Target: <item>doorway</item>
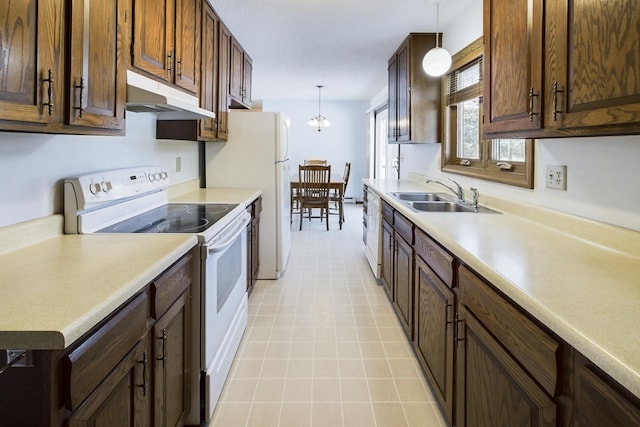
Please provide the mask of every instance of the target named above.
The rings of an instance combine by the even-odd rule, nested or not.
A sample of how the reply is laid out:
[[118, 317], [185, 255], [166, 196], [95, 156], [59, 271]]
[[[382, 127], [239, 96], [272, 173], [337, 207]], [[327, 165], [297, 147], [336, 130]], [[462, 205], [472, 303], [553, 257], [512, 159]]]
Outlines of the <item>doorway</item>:
[[388, 144], [388, 108], [385, 106], [374, 112], [374, 136], [372, 140], [374, 146], [372, 151], [374, 152], [374, 164], [373, 168], [374, 174], [374, 178], [383, 179], [399, 179], [399, 168], [400, 148], [400, 144]]

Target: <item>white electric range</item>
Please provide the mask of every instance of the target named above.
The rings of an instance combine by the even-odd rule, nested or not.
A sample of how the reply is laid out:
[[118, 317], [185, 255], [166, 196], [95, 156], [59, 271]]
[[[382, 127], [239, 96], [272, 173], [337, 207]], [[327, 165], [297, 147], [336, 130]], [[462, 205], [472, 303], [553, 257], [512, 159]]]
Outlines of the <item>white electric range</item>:
[[[64, 179], [64, 194], [65, 232], [69, 234], [113, 233], [192, 233], [198, 237], [199, 244], [194, 250], [194, 280], [192, 292], [192, 339], [191, 400], [185, 421], [186, 425], [210, 421], [247, 323], [246, 226], [251, 219], [244, 206], [236, 204], [169, 203], [167, 192], [169, 177], [166, 168], [150, 166], [97, 172]], [[131, 262], [135, 262], [135, 256], [131, 256]]]

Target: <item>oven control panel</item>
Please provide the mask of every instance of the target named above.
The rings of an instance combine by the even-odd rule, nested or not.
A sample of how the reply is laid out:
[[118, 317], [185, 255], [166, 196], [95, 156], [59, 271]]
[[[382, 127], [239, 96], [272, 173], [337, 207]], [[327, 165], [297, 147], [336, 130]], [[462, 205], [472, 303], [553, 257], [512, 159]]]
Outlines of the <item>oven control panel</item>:
[[76, 211], [83, 211], [87, 209], [117, 202], [147, 193], [162, 191], [169, 185], [169, 177], [166, 167], [141, 167], [104, 171], [65, 179], [65, 211], [67, 203], [74, 203]]

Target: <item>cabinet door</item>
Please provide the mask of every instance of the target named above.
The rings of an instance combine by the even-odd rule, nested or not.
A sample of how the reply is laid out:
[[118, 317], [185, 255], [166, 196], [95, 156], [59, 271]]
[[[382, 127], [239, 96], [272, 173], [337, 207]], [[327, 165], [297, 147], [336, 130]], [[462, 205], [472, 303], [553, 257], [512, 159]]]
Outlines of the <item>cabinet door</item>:
[[173, 81], [174, 45], [174, 0], [134, 0], [133, 56], [132, 65], [167, 81]]
[[244, 56], [243, 64], [242, 99], [243, 103], [249, 107], [251, 106], [251, 100], [252, 78], [252, 60], [245, 51]]
[[491, 426], [495, 427], [528, 426], [556, 426], [557, 408], [553, 401], [494, 338], [491, 334], [463, 305], [458, 304], [457, 334], [454, 338], [457, 344], [456, 397], [455, 426]]
[[422, 259], [416, 255], [416, 267], [415, 328], [414, 347], [429, 381], [442, 409], [451, 424], [453, 417], [453, 378], [454, 348], [453, 344], [454, 330], [453, 324], [454, 310], [454, 294], [438, 277]]
[[575, 415], [571, 425], [575, 427], [629, 426], [640, 426], [640, 407], [638, 400], [605, 376], [587, 360], [580, 356], [576, 360], [574, 413]]
[[230, 56], [231, 36], [230, 32], [224, 24], [220, 21], [219, 30], [219, 72], [218, 107], [216, 120], [217, 126], [217, 139], [225, 141], [228, 135], [228, 121], [229, 99]]
[[230, 53], [230, 68], [229, 93], [232, 99], [241, 103], [242, 97], [243, 64], [244, 59], [243, 56], [243, 50], [240, 44], [232, 36], [231, 40]]
[[543, 0], [484, 0], [484, 95], [483, 120], [484, 132], [488, 134], [541, 129], [542, 124], [542, 61], [543, 41], [542, 37], [543, 23]]
[[410, 77], [409, 73], [410, 65], [410, 46], [408, 40], [400, 48], [397, 55], [397, 129], [396, 142], [406, 142], [411, 140], [410, 127], [411, 118], [410, 113], [411, 109], [410, 84]]
[[62, 92], [64, 76], [64, 39], [63, 35], [64, 19], [64, 8], [62, 0], [27, 0], [23, 1], [0, 1], [0, 43], [2, 54], [0, 54], [0, 120], [11, 121], [0, 126], [3, 129], [11, 129], [11, 125], [26, 123], [41, 125], [60, 122], [62, 118], [63, 104]]
[[381, 266], [381, 280], [387, 294], [392, 301], [394, 296], [393, 287], [393, 264], [394, 242], [394, 232], [392, 226], [387, 223], [389, 222], [382, 220], [382, 235]]
[[150, 420], [150, 414], [146, 412], [149, 407], [148, 401], [151, 395], [151, 390], [147, 375], [147, 370], [149, 359], [144, 342], [140, 340], [125, 357], [111, 372], [100, 385], [74, 413], [67, 420], [68, 427], [113, 426], [124, 426], [138, 427], [151, 425]]
[[70, 125], [101, 129], [124, 130], [125, 126], [124, 116], [126, 97], [126, 58], [123, 54], [123, 44], [128, 37], [125, 22], [129, 13], [127, 0], [72, 0], [71, 4], [69, 33], [70, 41], [70, 59], [68, 107], [68, 121]]
[[201, 0], [176, 0], [175, 19], [175, 67], [174, 80], [175, 84], [189, 91], [198, 96], [200, 89], [200, 63], [201, 49], [200, 38], [201, 16]]
[[547, 2], [546, 11], [549, 32], [553, 32], [554, 37], [546, 38], [549, 55], [546, 73], [547, 91], [549, 98], [548, 123], [554, 127], [567, 129], [600, 126], [631, 126], [640, 127], [640, 65], [638, 55], [640, 16], [637, 0], [625, 0], [597, 2], [585, 0], [568, 0], [560, 2]]
[[155, 426], [164, 427], [182, 425], [184, 421], [184, 416], [190, 400], [189, 374], [190, 368], [190, 292], [186, 290], [156, 323], [153, 328], [154, 354], [154, 398]]
[[395, 233], [395, 251], [394, 274], [394, 288], [395, 292], [394, 305], [398, 314], [402, 325], [409, 339], [413, 340], [413, 300], [414, 296], [413, 281], [413, 249], [399, 234]]
[[[202, 47], [201, 80], [200, 105], [204, 109], [215, 112], [217, 107], [218, 85], [218, 30], [219, 20], [212, 9], [206, 1], [203, 4], [202, 29]], [[208, 118], [199, 121], [199, 140], [212, 141], [216, 139], [216, 123], [215, 119]]]
[[398, 130], [397, 109], [398, 111], [397, 98], [397, 55], [395, 55], [389, 60], [388, 67], [388, 142], [393, 144], [396, 140]]

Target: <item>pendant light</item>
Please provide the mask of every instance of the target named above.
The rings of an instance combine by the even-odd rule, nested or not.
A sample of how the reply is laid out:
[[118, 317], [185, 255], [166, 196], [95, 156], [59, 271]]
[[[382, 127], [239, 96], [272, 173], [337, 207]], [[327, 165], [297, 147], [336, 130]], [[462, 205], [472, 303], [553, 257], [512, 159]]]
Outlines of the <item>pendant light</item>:
[[318, 97], [318, 115], [309, 120], [307, 124], [312, 127], [316, 127], [319, 133], [324, 127], [329, 127], [331, 124], [328, 119], [321, 115], [321, 89], [324, 87], [321, 85], [317, 85], [318, 91], [319, 92]]
[[448, 51], [438, 46], [439, 28], [439, 8], [440, 0], [437, 0], [436, 25], [436, 46], [427, 52], [424, 57], [422, 63], [423, 68], [426, 73], [431, 76], [438, 77], [444, 75], [448, 70], [452, 62], [452, 58]]

